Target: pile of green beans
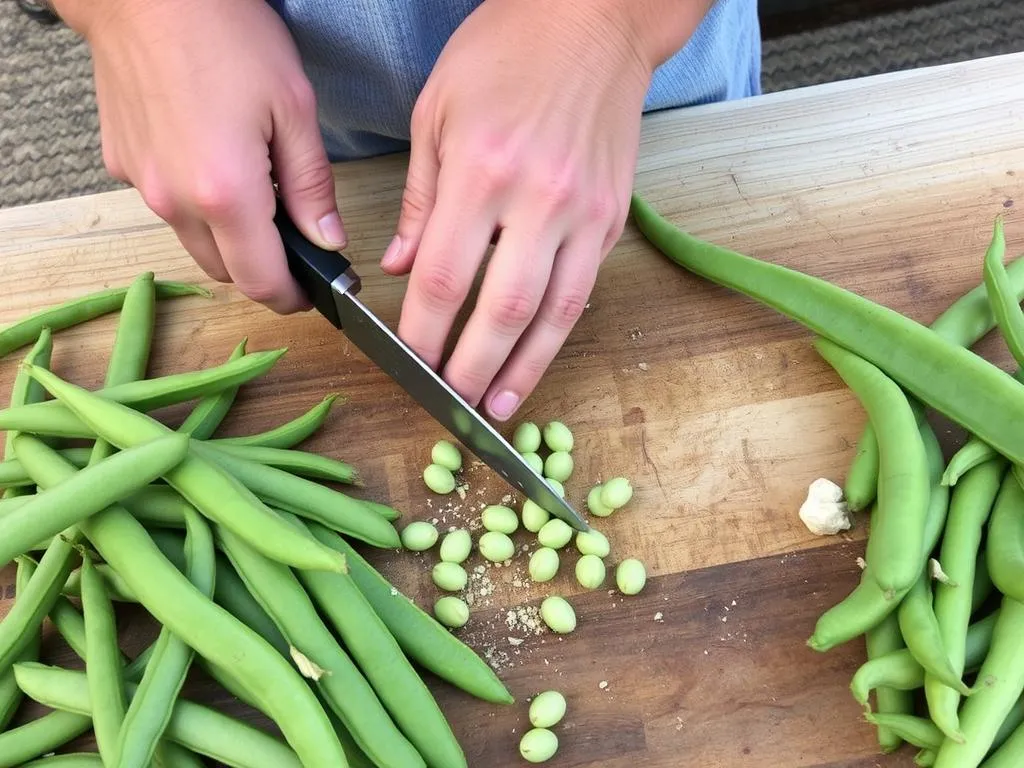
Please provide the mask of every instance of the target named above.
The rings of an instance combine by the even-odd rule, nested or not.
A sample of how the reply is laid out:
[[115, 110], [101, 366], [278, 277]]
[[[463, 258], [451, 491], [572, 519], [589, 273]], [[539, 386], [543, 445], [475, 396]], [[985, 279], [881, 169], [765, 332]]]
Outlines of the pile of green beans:
[[[634, 193], [630, 212], [642, 235], [668, 259], [696, 275], [767, 305], [814, 333], [814, 347], [861, 403], [868, 419], [842, 489], [850, 511], [867, 513], [869, 524], [861, 577], [857, 587], [820, 617], [807, 645], [820, 652], [863, 637], [867, 657], [850, 682], [854, 698], [863, 706], [884, 753], [908, 744], [918, 748], [915, 763], [943, 768], [991, 768], [1024, 765], [1024, 435], [1024, 310], [1024, 258], [1007, 261], [1003, 222], [998, 216], [981, 267], [983, 282], [952, 304], [930, 327], [822, 279], [729, 250], [680, 230]], [[971, 347], [995, 329], [1018, 366], [1013, 375], [978, 355]], [[966, 431], [966, 442], [946, 461], [929, 420], [932, 415], [946, 418]]]
[[[211, 295], [201, 286], [161, 282], [146, 272], [127, 285], [54, 306], [0, 330], [0, 357], [33, 343], [20, 361], [8, 407], [0, 411], [0, 429], [6, 432], [0, 471], [0, 565], [18, 562], [15, 604], [0, 623], [0, 768], [28, 765], [193, 768], [208, 758], [239, 768], [258, 766], [465, 768], [466, 758], [421, 669], [488, 703], [512, 704], [513, 696], [482, 658], [430, 615], [414, 606], [358, 553], [356, 547], [399, 549], [398, 510], [353, 494], [362, 486], [354, 465], [303, 450], [300, 445], [323, 426], [341, 395], [330, 393], [308, 411], [264, 433], [228, 437], [217, 435], [246, 384], [268, 373], [287, 350], [252, 351], [244, 338], [217, 366], [155, 378], [147, 376], [158, 303], [167, 298]], [[103, 386], [93, 390], [77, 385], [50, 368], [58, 332], [115, 311], [119, 317]], [[184, 699], [183, 683], [194, 667], [277, 726], [274, 733]], [[123, 607], [136, 602], [160, 625], [156, 641], [133, 659], [122, 649]], [[84, 672], [49, 666], [39, 657], [43, 621], [48, 618], [84, 663]], [[191, 412], [177, 427], [153, 415], [164, 406], [192, 401]], [[18, 715], [26, 697], [53, 711], [28, 722]], [[92, 732], [98, 752], [79, 752], [77, 738]], [[70, 439], [90, 441], [86, 447], [65, 442]]]

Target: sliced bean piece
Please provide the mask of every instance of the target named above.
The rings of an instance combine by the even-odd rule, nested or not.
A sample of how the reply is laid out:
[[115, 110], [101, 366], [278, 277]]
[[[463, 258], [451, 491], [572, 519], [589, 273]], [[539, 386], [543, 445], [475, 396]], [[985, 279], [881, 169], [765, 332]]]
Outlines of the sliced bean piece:
[[54, 711], [13, 729], [0, 733], [0, 768], [17, 768], [25, 763], [62, 747], [91, 729], [92, 725], [91, 716], [62, 711]]
[[349, 464], [316, 454], [292, 450], [241, 445], [207, 443], [210, 449], [253, 462], [258, 464], [267, 465], [305, 477], [353, 485], [361, 485], [357, 470]]
[[[184, 433], [197, 440], [207, 440], [214, 434], [230, 410], [235, 400], [240, 387], [228, 387], [219, 393], [202, 398], [179, 428], [179, 432]], [[235, 361], [244, 356], [246, 352], [247, 338], [243, 338], [228, 358], [229, 362]]]
[[335, 403], [345, 401], [340, 394], [331, 393], [309, 411], [290, 421], [266, 432], [250, 435], [213, 439], [211, 443], [219, 446], [224, 445], [249, 446], [282, 449], [291, 449], [298, 445], [318, 431], [325, 421]]
[[550, 513], [530, 499], [525, 499], [522, 506], [521, 517], [524, 529], [533, 533], [538, 533], [551, 518]]

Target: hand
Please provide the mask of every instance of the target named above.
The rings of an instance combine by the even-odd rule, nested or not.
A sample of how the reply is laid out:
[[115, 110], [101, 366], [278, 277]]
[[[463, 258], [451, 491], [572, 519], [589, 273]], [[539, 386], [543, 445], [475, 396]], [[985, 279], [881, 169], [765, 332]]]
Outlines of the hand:
[[263, 0], [178, 0], [170, 4], [156, 0], [66, 0], [56, 5], [67, 23], [85, 37], [93, 53], [104, 162], [111, 175], [135, 186], [150, 209], [172, 226], [183, 245], [209, 276], [221, 282], [234, 282], [242, 293], [282, 314], [310, 306], [291, 277], [273, 219], [275, 208], [274, 180], [293, 219], [308, 238], [329, 250], [344, 247], [345, 236], [335, 200], [333, 178], [319, 132], [314, 97], [285, 24]]
[[465, 301], [493, 236], [499, 237], [473, 310], [442, 375], [474, 407], [483, 402], [493, 419], [507, 420], [535, 387], [584, 310], [601, 264], [623, 231], [634, 174], [643, 102], [655, 64], [622, 1], [549, 3], [542, 0], [486, 0], [462, 24], [447, 43], [414, 108], [410, 163], [397, 234], [380, 265], [388, 274], [410, 274], [398, 334], [436, 370], [456, 316]]

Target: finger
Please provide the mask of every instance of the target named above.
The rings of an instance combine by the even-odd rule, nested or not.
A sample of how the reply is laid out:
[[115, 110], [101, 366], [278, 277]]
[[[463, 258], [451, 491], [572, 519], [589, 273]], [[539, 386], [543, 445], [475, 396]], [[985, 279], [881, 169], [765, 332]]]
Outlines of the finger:
[[308, 82], [304, 80], [290, 88], [288, 102], [273, 113], [273, 135], [270, 143], [272, 168], [286, 209], [298, 228], [309, 240], [328, 250], [338, 250], [346, 246], [347, 238], [337, 205], [334, 179], [318, 125], [314, 92]]
[[437, 181], [440, 168], [432, 133], [421, 127], [422, 121], [416, 117], [413, 122], [410, 150], [409, 164], [396, 233], [381, 261], [381, 269], [391, 275], [404, 275], [410, 272], [424, 232], [435, 204], [437, 189]]
[[487, 412], [500, 422], [509, 419], [533, 391], [561, 348], [583, 312], [596, 280], [603, 253], [602, 244], [605, 235], [602, 230], [589, 230], [567, 241], [556, 256], [548, 288], [536, 316], [483, 398]]
[[195, 218], [189, 218], [175, 223], [173, 227], [180, 242], [200, 267], [211, 279], [223, 283], [231, 283], [231, 278], [222, 258], [210, 228], [202, 220]]
[[523, 235], [528, 231], [511, 223], [502, 233], [482, 285], [475, 307], [445, 368], [444, 376], [451, 386], [473, 405], [477, 404], [535, 316], [541, 304], [552, 269], [555, 254], [562, 234], [549, 229]]
[[497, 219], [487, 197], [464, 194], [467, 184], [463, 181], [464, 175], [452, 173], [448, 178], [440, 177], [438, 188], [439, 195], [416, 252], [401, 313], [399, 335], [427, 364], [436, 369], [439, 364], [454, 320], [469, 294], [474, 278], [486, 252]]

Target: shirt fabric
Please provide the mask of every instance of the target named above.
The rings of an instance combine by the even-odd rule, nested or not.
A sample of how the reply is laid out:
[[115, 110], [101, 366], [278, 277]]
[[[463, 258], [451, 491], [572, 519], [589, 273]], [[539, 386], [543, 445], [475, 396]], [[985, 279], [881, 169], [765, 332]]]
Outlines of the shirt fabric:
[[[267, 0], [288, 25], [303, 59], [306, 72], [317, 94], [320, 124], [329, 157], [333, 163], [409, 149], [409, 121], [415, 101], [449, 37], [482, 0]], [[742, 98], [761, 93], [761, 43], [756, 0], [717, 0], [687, 44], [655, 71], [644, 105], [644, 112]]]

